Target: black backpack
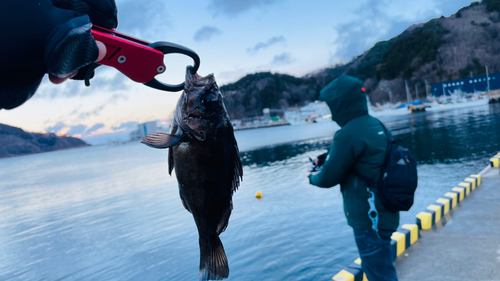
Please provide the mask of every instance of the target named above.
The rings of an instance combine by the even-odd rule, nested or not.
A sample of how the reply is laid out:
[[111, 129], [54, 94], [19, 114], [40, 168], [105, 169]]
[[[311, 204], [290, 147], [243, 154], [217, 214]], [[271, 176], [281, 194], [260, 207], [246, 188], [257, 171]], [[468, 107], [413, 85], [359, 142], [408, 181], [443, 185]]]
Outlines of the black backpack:
[[414, 203], [414, 194], [418, 184], [418, 178], [415, 158], [407, 148], [397, 145], [394, 139], [385, 126], [379, 121], [382, 126], [387, 137], [388, 143], [384, 163], [382, 166], [380, 181], [374, 186], [378, 189], [378, 197], [383, 206], [390, 212], [403, 211], [408, 211]]

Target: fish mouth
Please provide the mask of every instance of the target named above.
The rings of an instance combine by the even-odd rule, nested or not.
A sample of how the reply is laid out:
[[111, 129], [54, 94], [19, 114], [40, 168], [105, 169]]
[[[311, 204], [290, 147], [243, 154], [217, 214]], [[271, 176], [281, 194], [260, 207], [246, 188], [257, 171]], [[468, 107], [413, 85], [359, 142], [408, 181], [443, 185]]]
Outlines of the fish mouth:
[[187, 118], [188, 120], [193, 119], [209, 119], [211, 116], [211, 114], [200, 112], [194, 112], [189, 114], [188, 114]]
[[198, 112], [188, 114], [183, 120], [184, 126], [186, 130], [190, 132], [194, 137], [200, 141], [203, 141], [207, 139], [207, 133], [212, 126], [210, 120], [210, 114]]

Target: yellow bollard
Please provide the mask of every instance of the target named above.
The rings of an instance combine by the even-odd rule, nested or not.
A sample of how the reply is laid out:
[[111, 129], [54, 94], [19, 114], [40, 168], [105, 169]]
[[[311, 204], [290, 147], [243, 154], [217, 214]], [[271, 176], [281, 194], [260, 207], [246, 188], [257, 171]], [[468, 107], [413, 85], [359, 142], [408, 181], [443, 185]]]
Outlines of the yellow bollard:
[[419, 212], [421, 213], [417, 214], [417, 222], [420, 222], [420, 228], [423, 230], [427, 230], [431, 229], [432, 225], [432, 215], [431, 213], [423, 212]]
[[495, 157], [493, 158], [491, 158], [490, 161], [492, 167], [496, 167], [495, 168], [500, 166], [500, 159]]
[[477, 180], [477, 186], [478, 188], [481, 184], [481, 175], [475, 174], [471, 175], [472, 178], [476, 178]]
[[405, 251], [406, 247], [406, 235], [402, 233], [398, 232], [393, 232], [391, 238], [391, 239], [396, 241], [396, 255], [399, 256]]

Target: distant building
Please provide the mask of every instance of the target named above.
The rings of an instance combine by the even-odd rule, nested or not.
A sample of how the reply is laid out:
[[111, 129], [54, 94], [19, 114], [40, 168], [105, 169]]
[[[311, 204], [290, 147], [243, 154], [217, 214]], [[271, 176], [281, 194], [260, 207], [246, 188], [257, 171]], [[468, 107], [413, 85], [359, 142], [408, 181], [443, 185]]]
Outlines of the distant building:
[[145, 136], [156, 132], [160, 130], [157, 126], [157, 122], [156, 121], [152, 121], [150, 122], [142, 123], [137, 125], [139, 130], [130, 132], [129, 137], [130, 137], [130, 141], [136, 141], [141, 139]]
[[[486, 75], [485, 75], [455, 80], [446, 81], [446, 82], [435, 83], [431, 85], [432, 89], [432, 93], [435, 97], [439, 97], [444, 95], [449, 96], [456, 92], [468, 93], [470, 94], [478, 92], [486, 92], [488, 86], [487, 79]], [[496, 73], [494, 74], [489, 74], [489, 78], [490, 90], [495, 90], [500, 89], [500, 73]]]
[[139, 130], [135, 131], [133, 131], [129, 133], [129, 137], [130, 141], [136, 141], [142, 139], [141, 134]]
[[237, 127], [241, 127], [242, 125], [242, 121], [240, 120], [231, 120], [231, 122], [232, 126], [236, 128]]
[[284, 112], [284, 119], [288, 121], [292, 125], [298, 124], [313, 123], [313, 122], [317, 123], [321, 123], [326, 121], [330, 121], [331, 117], [331, 113], [329, 108], [325, 102], [316, 101], [311, 103], [310, 103], [303, 107], [299, 109], [295, 108], [291, 108]]

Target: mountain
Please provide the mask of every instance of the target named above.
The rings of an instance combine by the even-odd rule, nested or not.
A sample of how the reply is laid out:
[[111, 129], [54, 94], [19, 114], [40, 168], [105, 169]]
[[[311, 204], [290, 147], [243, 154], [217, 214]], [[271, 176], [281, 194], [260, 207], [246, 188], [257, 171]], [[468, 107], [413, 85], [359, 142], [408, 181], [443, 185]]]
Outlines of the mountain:
[[406, 100], [406, 94], [404, 80], [408, 81], [410, 92], [414, 97], [417, 90], [422, 94], [426, 92], [426, 86], [438, 82], [486, 74], [485, 66], [488, 66], [490, 73], [500, 72], [500, 42], [498, 37], [500, 29], [500, 0], [484, 0], [480, 2], [475, 2], [447, 18], [443, 17], [433, 19], [426, 23], [412, 26], [399, 35], [389, 40], [380, 42], [353, 61], [351, 66], [346, 73], [357, 77], [365, 81], [365, 86], [372, 102], [382, 102], [389, 101], [392, 95], [392, 102]]
[[25, 155], [37, 153], [54, 151], [58, 150], [88, 146], [88, 144], [80, 139], [67, 136], [59, 137], [52, 133], [45, 134], [37, 133], [29, 133], [19, 128], [8, 126], [9, 125], [0, 124], [0, 158]]
[[319, 96], [319, 91], [336, 77], [340, 75], [347, 70], [347, 66], [340, 66], [334, 69], [326, 69], [316, 74], [298, 78], [290, 75], [266, 72], [251, 74], [247, 75], [236, 82], [219, 87], [224, 96], [224, 101], [229, 114], [232, 119], [240, 119], [262, 115], [263, 108], [282, 109], [286, 109], [290, 107], [303, 106], [305, 103], [315, 101]]
[[308, 101], [316, 100], [321, 89], [339, 75], [346, 74], [356, 77], [364, 81], [366, 90], [372, 103], [406, 101], [405, 79], [407, 81], [411, 95], [415, 98], [417, 90], [423, 96], [433, 83], [485, 74], [485, 66], [488, 66], [490, 73], [500, 72], [500, 36], [500, 0], [484, 0], [480, 2], [474, 2], [449, 17], [442, 16], [424, 23], [412, 25], [399, 35], [389, 40], [378, 42], [371, 48], [347, 64], [319, 70], [300, 78], [282, 74], [260, 73], [247, 75], [238, 81], [221, 87], [227, 108], [231, 118], [239, 119], [262, 114], [262, 108], [283, 109], [292, 106], [302, 106]]
[[306, 101], [313, 101], [317, 99], [318, 88], [315, 79], [299, 78], [283, 74], [272, 74], [268, 72], [251, 74], [244, 77], [235, 83], [223, 86], [220, 89], [224, 96], [226, 107], [232, 119], [239, 119], [262, 115], [262, 108], [287, 108], [290, 106], [301, 105]]

